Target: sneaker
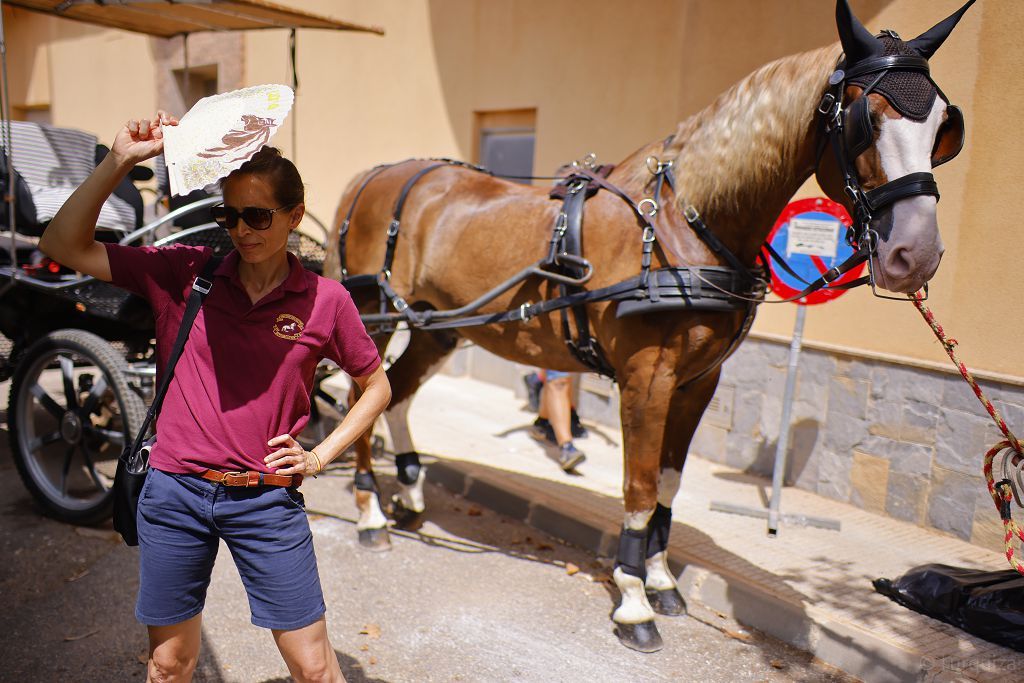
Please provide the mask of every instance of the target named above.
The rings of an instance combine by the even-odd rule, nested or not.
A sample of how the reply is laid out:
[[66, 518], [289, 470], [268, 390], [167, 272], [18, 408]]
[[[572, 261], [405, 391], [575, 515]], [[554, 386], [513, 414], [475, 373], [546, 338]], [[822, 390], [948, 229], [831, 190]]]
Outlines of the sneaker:
[[587, 427], [583, 426], [574, 407], [571, 411], [570, 426], [572, 437], [577, 439], [582, 438], [586, 438], [589, 434]]
[[530, 429], [531, 436], [540, 441], [546, 441], [557, 446], [557, 442], [553, 428], [548, 420], [544, 418], [537, 418]]
[[579, 451], [571, 441], [560, 446], [559, 451], [559, 463], [564, 472], [571, 472], [577, 466], [585, 461], [586, 457], [583, 452]]
[[540, 405], [540, 397], [543, 386], [543, 383], [536, 372], [523, 376], [523, 381], [526, 387], [527, 397], [529, 409], [533, 412], [538, 412]]

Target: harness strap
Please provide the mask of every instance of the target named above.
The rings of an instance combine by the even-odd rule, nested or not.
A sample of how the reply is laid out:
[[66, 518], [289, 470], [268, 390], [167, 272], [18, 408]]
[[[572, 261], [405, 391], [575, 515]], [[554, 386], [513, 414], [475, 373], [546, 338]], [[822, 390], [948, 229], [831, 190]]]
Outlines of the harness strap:
[[922, 194], [935, 196], [938, 200], [940, 195], [933, 174], [929, 172], [916, 172], [901, 177], [864, 193], [864, 198], [872, 212], [893, 203], [903, 198]]
[[346, 250], [347, 235], [352, 217], [357, 203], [361, 195], [371, 181], [382, 172], [397, 164], [383, 164], [376, 167], [367, 175], [352, 201], [340, 228], [339, 235], [339, 260], [341, 272], [341, 281], [344, 282], [348, 277]]
[[394, 258], [395, 248], [400, 228], [402, 214], [406, 200], [414, 185], [427, 174], [433, 171], [453, 164], [445, 159], [445, 161], [428, 166], [420, 170], [408, 179], [401, 190], [393, 210], [393, 219], [387, 231], [388, 237], [384, 262], [381, 271], [389, 279]]

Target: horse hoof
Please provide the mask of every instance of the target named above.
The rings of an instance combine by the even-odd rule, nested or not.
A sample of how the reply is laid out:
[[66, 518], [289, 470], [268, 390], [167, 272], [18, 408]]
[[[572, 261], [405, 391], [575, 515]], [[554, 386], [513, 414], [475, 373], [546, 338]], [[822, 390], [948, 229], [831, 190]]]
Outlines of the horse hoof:
[[645, 591], [649, 602], [656, 613], [667, 616], [678, 616], [686, 614], [686, 605], [678, 590], [674, 589], [658, 590]]
[[384, 552], [392, 549], [388, 531], [386, 528], [377, 528], [375, 529], [362, 529], [358, 531], [358, 538], [360, 545], [369, 550], [375, 552]]
[[642, 652], [649, 653], [658, 651], [663, 648], [663, 641], [653, 620], [634, 624], [616, 624], [615, 633], [622, 644], [631, 649]]
[[397, 496], [392, 497], [392, 505], [391, 516], [395, 521], [396, 528], [406, 531], [416, 531], [422, 527], [424, 519], [424, 513], [411, 510], [405, 506]]

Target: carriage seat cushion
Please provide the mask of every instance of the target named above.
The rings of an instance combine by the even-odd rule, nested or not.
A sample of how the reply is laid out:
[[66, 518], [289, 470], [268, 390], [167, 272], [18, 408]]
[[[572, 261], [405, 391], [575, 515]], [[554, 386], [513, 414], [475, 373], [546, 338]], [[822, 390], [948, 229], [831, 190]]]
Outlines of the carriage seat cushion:
[[[28, 122], [11, 121], [11, 150], [3, 150], [10, 154], [14, 168], [24, 181], [31, 194], [36, 212], [36, 226], [27, 227], [28, 232], [49, 222], [78, 186], [82, 184], [95, 167], [96, 137], [81, 131]], [[96, 227], [125, 231], [131, 231], [136, 225], [135, 211], [128, 203], [116, 196], [111, 196], [102, 206]]]
[[[566, 178], [555, 185], [549, 193], [549, 197], [552, 199], [564, 200], [568, 190], [568, 186], [575, 176], [571, 172]], [[605, 164], [597, 167], [592, 171], [595, 176], [606, 179], [615, 167], [611, 164]], [[590, 183], [586, 189], [585, 199], [588, 199], [597, 193], [600, 188]]]

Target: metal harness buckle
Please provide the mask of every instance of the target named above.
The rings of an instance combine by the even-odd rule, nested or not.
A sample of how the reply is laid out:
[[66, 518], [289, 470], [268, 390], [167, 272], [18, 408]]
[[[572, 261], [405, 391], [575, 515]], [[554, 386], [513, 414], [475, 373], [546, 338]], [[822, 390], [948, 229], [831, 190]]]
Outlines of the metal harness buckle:
[[192, 288], [197, 291], [205, 295], [209, 293], [212, 287], [213, 283], [209, 281], [197, 276], [193, 284]]
[[519, 314], [521, 321], [526, 322], [530, 321], [534, 316], [529, 312], [529, 308], [532, 307], [532, 302], [524, 302], [519, 308]]

